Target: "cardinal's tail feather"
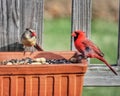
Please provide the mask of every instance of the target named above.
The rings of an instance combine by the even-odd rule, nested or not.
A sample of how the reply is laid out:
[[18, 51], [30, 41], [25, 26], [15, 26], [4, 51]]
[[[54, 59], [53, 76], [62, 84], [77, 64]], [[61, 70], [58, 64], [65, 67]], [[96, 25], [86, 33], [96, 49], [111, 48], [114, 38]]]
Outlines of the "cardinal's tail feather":
[[119, 75], [117, 73], [110, 65], [104, 58], [100, 57], [96, 58], [104, 62], [111, 70], [115, 75]]
[[34, 46], [38, 51], [43, 51], [43, 49], [36, 43]]

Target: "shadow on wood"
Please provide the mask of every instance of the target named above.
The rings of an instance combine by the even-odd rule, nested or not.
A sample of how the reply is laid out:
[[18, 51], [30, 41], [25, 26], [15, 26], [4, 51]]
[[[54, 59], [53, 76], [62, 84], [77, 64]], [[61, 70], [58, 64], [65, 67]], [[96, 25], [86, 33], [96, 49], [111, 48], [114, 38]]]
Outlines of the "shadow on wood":
[[24, 51], [23, 45], [18, 42], [14, 42], [16, 43], [9, 44], [0, 48], [0, 51], [5, 51], [3, 52], [8, 51], [13, 51], [11, 52], [16, 51]]
[[49, 59], [56, 59], [54, 58], [59, 59], [65, 59], [63, 56], [56, 54], [52, 52], [42, 52], [37, 54], [33, 57], [36, 58], [40, 57], [38, 58], [43, 57]]

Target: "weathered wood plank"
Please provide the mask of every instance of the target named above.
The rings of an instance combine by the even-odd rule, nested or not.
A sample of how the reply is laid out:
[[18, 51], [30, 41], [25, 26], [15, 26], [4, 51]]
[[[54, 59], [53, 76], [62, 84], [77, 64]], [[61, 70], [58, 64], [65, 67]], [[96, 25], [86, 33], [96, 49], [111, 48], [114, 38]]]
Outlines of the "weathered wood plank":
[[32, 28], [36, 30], [38, 35], [38, 43], [41, 44], [42, 42], [43, 23], [43, 0], [0, 0], [0, 34], [1, 32], [0, 39], [0, 51], [18, 51], [23, 50], [22, 45], [21, 47], [20, 37], [21, 35], [27, 27]]
[[[72, 0], [72, 20], [71, 21], [72, 25], [72, 29], [71, 27], [72, 32], [76, 30], [82, 30], [86, 32], [87, 34], [88, 39], [90, 37], [91, 27], [91, 12], [92, 14], [91, 10], [92, 0]], [[70, 42], [72, 42], [71, 47], [72, 50], [75, 50], [73, 40]]]
[[89, 65], [88, 70], [85, 76], [84, 86], [120, 86], [120, 81], [119, 83], [120, 79], [120, 67], [118, 66], [111, 66], [117, 71], [118, 75], [119, 76], [114, 75], [109, 68], [104, 65], [100, 64], [101, 65], [96, 65], [92, 64], [94, 65]]
[[117, 62], [120, 67], [120, 0], [119, 1], [119, 21], [118, 34], [118, 62]]

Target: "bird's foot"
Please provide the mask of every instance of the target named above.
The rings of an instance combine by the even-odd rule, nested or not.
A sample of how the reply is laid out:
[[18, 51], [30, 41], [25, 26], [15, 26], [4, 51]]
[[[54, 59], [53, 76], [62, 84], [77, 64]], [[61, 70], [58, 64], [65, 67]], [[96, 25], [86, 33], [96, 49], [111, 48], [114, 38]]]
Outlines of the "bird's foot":
[[83, 58], [84, 59], [85, 59], [83, 55], [83, 54], [76, 52], [70, 59], [71, 62], [74, 63], [81, 63]]

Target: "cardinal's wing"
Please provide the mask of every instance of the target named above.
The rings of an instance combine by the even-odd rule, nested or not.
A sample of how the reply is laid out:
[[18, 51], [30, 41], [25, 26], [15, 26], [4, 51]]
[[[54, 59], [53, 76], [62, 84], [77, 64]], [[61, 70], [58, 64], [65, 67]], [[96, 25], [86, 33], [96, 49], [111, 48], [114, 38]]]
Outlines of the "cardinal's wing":
[[86, 51], [92, 50], [93, 51], [99, 55], [103, 57], [104, 55], [102, 51], [91, 41], [88, 39], [86, 39], [82, 42], [86, 48]]

